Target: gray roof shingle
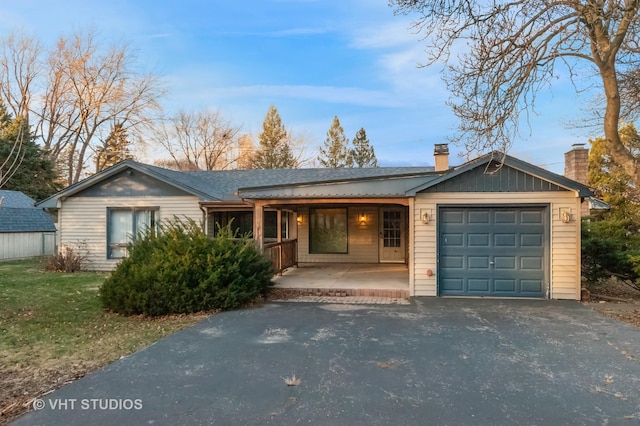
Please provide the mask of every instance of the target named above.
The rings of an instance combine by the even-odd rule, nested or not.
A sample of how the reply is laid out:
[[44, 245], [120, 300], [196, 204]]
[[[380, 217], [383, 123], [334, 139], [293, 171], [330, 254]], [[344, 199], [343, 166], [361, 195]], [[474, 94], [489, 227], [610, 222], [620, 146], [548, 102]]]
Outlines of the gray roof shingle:
[[56, 230], [53, 220], [50, 214], [41, 209], [33, 208], [35, 201], [21, 192], [5, 190], [0, 190], [0, 198], [2, 198], [2, 203], [0, 206], [0, 232], [55, 232]]
[[34, 200], [23, 193], [18, 191], [6, 190], [0, 190], [0, 198], [1, 200], [0, 207], [19, 208], [29, 208], [34, 206], [36, 200]]
[[242, 189], [250, 189], [270, 187], [289, 187], [293, 185], [336, 183], [343, 181], [369, 180], [379, 178], [423, 175], [435, 173], [433, 167], [397, 167], [328, 169], [324, 168], [308, 169], [270, 169], [240, 170], [202, 171], [181, 172], [148, 165], [142, 166], [168, 179], [179, 182], [200, 192], [208, 194], [215, 200], [237, 200], [237, 192]]
[[32, 208], [12, 208], [2, 207], [0, 210], [0, 232], [55, 232], [56, 230], [52, 217], [46, 212], [40, 209]]

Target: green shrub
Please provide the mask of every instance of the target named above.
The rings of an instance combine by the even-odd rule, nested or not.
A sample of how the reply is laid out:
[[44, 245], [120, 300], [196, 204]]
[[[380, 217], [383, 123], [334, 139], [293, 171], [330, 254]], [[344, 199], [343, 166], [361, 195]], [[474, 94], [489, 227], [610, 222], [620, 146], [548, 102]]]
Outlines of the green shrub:
[[231, 232], [231, 224], [218, 230], [216, 239], [210, 239], [196, 222], [176, 220], [159, 226], [158, 231], [137, 235], [128, 248], [129, 256], [121, 261], [111, 275], [103, 284], [100, 294], [104, 307], [112, 311], [128, 315], [141, 314], [156, 316], [174, 313], [188, 313], [219, 309], [226, 310], [238, 308], [255, 298], [272, 284], [273, 268], [270, 260], [259, 252], [252, 241], [245, 236], [238, 238], [237, 233]]
[[613, 275], [628, 279], [637, 279], [640, 273], [640, 268], [634, 265], [639, 261], [640, 247], [640, 240], [637, 235], [632, 229], [634, 225], [633, 221], [609, 215], [601, 220], [583, 222], [582, 229], [582, 263], [583, 275], [589, 283], [594, 283], [599, 279]]

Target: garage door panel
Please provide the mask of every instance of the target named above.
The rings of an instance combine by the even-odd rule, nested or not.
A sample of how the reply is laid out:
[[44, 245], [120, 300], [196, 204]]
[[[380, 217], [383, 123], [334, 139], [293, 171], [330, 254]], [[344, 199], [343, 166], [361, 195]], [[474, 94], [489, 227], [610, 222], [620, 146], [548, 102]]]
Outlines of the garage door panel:
[[543, 214], [542, 211], [522, 211], [521, 214], [521, 223], [524, 224], [538, 224], [542, 225], [544, 220]]
[[441, 259], [441, 264], [442, 268], [450, 270], [463, 269], [464, 265], [464, 256], [448, 256], [443, 256]]
[[521, 291], [524, 293], [530, 293], [536, 295], [542, 292], [544, 288], [543, 285], [543, 281], [539, 280], [532, 280], [522, 279], [521, 282]]
[[461, 233], [444, 233], [441, 238], [442, 244], [442, 245], [447, 246], [464, 246], [463, 234]]
[[441, 220], [445, 223], [449, 223], [451, 224], [458, 223], [462, 224], [463, 222], [463, 212], [461, 211], [455, 211], [451, 210], [449, 211], [443, 212], [441, 216]]
[[495, 256], [494, 259], [494, 265], [495, 269], [516, 270], [517, 260], [515, 256]]
[[542, 257], [524, 257], [524, 256], [520, 258], [520, 268], [523, 270], [534, 270], [541, 271], [543, 266], [543, 261]]
[[494, 224], [515, 224], [517, 219], [517, 211], [510, 211], [504, 210], [506, 211], [496, 211], [494, 214]]
[[541, 207], [506, 208], [500, 207], [480, 208], [472, 207], [462, 208], [440, 208], [438, 225], [439, 229], [439, 271], [438, 286], [440, 295], [457, 295], [519, 297], [543, 297], [545, 277], [545, 219], [546, 209]]
[[508, 293], [516, 293], [517, 283], [517, 279], [494, 279], [494, 288], [495, 292]]
[[487, 256], [470, 256], [466, 259], [468, 259], [468, 268], [471, 269], [489, 269], [490, 263], [490, 258]]
[[489, 224], [490, 222], [490, 212], [486, 211], [470, 211], [468, 214], [468, 223], [471, 224]]
[[516, 247], [517, 238], [516, 234], [494, 234], [494, 246], [499, 247]]
[[461, 278], [449, 278], [441, 280], [442, 289], [450, 294], [463, 293], [464, 287], [464, 280]]
[[535, 233], [531, 234], [524, 233], [520, 235], [520, 247], [542, 247], [543, 243], [543, 235], [539, 233]]
[[468, 246], [479, 247], [489, 247], [491, 239], [489, 233], [469, 233], [467, 241]]
[[468, 292], [477, 292], [488, 293], [490, 290], [490, 282], [489, 278], [481, 279], [474, 278], [468, 280]]

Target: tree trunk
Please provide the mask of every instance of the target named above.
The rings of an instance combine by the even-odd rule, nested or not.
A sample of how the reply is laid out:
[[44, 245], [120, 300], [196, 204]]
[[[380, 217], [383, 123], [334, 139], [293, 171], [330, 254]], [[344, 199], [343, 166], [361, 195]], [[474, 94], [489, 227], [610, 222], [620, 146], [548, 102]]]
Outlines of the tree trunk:
[[615, 65], [612, 61], [600, 67], [600, 72], [604, 86], [604, 90], [606, 98], [606, 107], [604, 119], [604, 131], [606, 142], [606, 152], [610, 155], [614, 162], [620, 165], [624, 170], [633, 180], [638, 186], [640, 183], [640, 171], [636, 160], [632, 154], [623, 144], [620, 138], [618, 126], [619, 122], [621, 106], [621, 102], [618, 83], [615, 69]]

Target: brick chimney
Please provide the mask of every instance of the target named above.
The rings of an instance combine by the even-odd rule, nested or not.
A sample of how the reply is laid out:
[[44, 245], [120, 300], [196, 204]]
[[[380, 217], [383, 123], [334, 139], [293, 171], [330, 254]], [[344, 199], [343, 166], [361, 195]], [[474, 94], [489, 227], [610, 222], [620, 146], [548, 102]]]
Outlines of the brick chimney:
[[435, 171], [440, 172], [445, 171], [449, 169], [449, 161], [448, 163], [449, 151], [448, 144], [444, 143], [442, 144], [435, 144], [434, 147]]
[[[565, 177], [569, 178], [585, 185], [588, 183], [588, 156], [589, 150], [585, 148], [585, 143], [577, 143], [572, 145], [572, 149], [568, 152], [565, 153], [565, 171], [564, 173]], [[580, 215], [582, 217], [590, 215], [589, 203], [587, 200], [583, 200], [581, 204]]]
[[572, 145], [572, 150], [566, 153], [565, 154], [565, 167], [564, 176], [581, 183], [587, 186], [588, 174], [588, 156], [589, 150], [585, 148], [585, 143], [577, 143]]

